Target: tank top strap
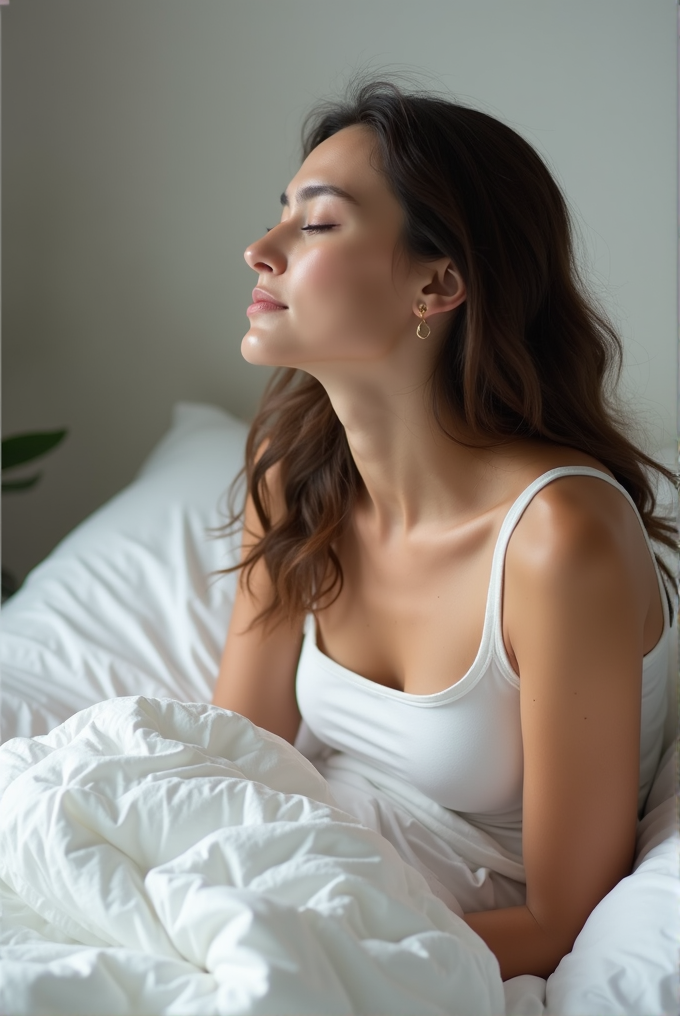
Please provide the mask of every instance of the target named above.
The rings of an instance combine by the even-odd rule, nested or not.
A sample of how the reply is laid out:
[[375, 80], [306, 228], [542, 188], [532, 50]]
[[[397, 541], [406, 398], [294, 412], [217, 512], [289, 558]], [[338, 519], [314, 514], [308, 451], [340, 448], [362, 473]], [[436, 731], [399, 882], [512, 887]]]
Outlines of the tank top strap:
[[565, 466], [552, 469], [542, 474], [524, 489], [512, 505], [504, 519], [499, 532], [493, 556], [484, 627], [501, 658], [505, 659], [501, 628], [502, 594], [504, 566], [507, 547], [510, 537], [521, 517], [535, 495], [555, 479], [565, 476], [591, 476], [605, 481], [621, 492], [633, 509], [641, 526], [654, 566], [661, 596], [664, 619], [664, 632], [670, 624], [670, 613], [666, 593], [654, 552], [653, 546], [637, 507], [629, 493], [620, 483], [601, 470], [585, 466]]

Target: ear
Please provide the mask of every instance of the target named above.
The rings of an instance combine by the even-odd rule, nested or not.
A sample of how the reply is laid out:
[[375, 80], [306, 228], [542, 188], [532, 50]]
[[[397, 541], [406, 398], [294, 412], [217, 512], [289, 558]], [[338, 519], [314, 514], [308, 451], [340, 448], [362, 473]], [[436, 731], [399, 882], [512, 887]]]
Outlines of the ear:
[[414, 314], [419, 315], [419, 306], [424, 303], [427, 307], [426, 317], [435, 314], [453, 310], [465, 301], [467, 295], [466, 286], [462, 276], [453, 261], [448, 258], [429, 264], [429, 279], [420, 289], [414, 309]]

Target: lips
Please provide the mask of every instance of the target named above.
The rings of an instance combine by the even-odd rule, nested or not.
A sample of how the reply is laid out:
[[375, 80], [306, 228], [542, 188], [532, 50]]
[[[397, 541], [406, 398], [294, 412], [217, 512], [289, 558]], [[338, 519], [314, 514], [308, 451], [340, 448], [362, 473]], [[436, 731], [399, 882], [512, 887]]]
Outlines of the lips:
[[271, 294], [264, 290], [259, 288], [255, 288], [252, 293], [252, 299], [254, 304], [261, 303], [273, 304], [274, 305], [282, 308], [287, 309], [287, 306], [277, 299]]

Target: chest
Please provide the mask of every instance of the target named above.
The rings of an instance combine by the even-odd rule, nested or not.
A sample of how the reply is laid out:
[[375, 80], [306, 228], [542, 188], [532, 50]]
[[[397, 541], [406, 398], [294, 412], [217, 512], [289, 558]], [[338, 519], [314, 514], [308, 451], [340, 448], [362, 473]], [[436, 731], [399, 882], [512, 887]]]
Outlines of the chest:
[[474, 662], [481, 643], [494, 550], [503, 514], [494, 513], [433, 539], [424, 534], [408, 542], [373, 540], [360, 521], [351, 527], [337, 549], [345, 583], [337, 600], [317, 613], [317, 647], [334, 661], [374, 682], [413, 694], [428, 695], [448, 688], [465, 675]]

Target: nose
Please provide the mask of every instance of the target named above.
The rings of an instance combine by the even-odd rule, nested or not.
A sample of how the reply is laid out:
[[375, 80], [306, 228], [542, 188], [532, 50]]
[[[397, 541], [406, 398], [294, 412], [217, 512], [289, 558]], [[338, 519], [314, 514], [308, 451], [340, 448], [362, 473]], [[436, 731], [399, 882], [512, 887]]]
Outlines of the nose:
[[282, 253], [275, 245], [270, 237], [269, 232], [248, 247], [244, 253], [244, 258], [249, 267], [260, 274], [268, 272], [279, 273], [285, 269], [285, 259]]

